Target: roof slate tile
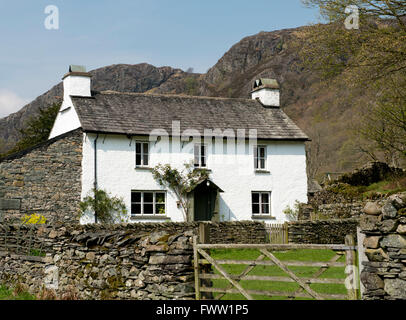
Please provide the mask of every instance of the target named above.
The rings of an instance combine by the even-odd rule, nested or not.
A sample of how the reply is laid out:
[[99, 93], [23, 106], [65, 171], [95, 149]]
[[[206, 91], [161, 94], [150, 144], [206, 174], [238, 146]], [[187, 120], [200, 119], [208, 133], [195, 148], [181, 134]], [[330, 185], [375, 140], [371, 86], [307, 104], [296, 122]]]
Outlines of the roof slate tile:
[[237, 129], [245, 129], [247, 134], [250, 129], [257, 129], [257, 139], [297, 140], [308, 140], [307, 135], [279, 108], [266, 108], [257, 100], [202, 97], [171, 95], [159, 95], [132, 93], [100, 92], [91, 97], [72, 97], [73, 104], [78, 114], [83, 130], [89, 132], [114, 133], [132, 135], [149, 135], [153, 129], [164, 129], [171, 135], [173, 121], [179, 121], [181, 133], [186, 129], [196, 129], [203, 135], [205, 129], [218, 129], [222, 130], [233, 129], [235, 133]]

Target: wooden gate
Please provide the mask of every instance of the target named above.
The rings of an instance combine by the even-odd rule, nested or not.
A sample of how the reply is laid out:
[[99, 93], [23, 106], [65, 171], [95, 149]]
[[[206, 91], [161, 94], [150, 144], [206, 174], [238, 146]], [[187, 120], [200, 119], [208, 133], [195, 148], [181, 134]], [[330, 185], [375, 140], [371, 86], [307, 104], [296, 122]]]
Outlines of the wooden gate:
[[[287, 297], [292, 299], [298, 297], [311, 298], [319, 300], [330, 299], [347, 299], [356, 300], [358, 297], [358, 282], [356, 278], [352, 277], [354, 274], [354, 266], [356, 263], [355, 253], [356, 249], [352, 236], [347, 236], [346, 243], [341, 245], [335, 244], [199, 244], [196, 236], [194, 239], [194, 256], [195, 286], [196, 300], [202, 299], [202, 293], [219, 293], [215, 299], [220, 299], [227, 293], [235, 293], [243, 295], [247, 300], [253, 300], [253, 295], [258, 295], [272, 297], [276, 296]], [[301, 249], [332, 250], [337, 254], [329, 261], [320, 262], [308, 261], [282, 261], [276, 257], [271, 251], [290, 251], [288, 250]], [[294, 292], [271, 291], [259, 290], [251, 290], [243, 288], [240, 282], [241, 280], [283, 282], [294, 282], [299, 285], [299, 289]], [[216, 259], [211, 256], [210, 249], [248, 249], [257, 250], [261, 253], [256, 260], [248, 260]], [[309, 286], [314, 283], [331, 284], [346, 284], [347, 290], [347, 295], [343, 294], [320, 294]], [[274, 276], [248, 275], [256, 266], [276, 266], [284, 272], [285, 276]], [[327, 271], [331, 267], [344, 267], [348, 275], [347, 279], [321, 278], [320, 276]], [[300, 278], [288, 268], [291, 266], [297, 266], [318, 267], [317, 271], [313, 273], [311, 277], [305, 278]], [[221, 265], [246, 265], [245, 269], [238, 275], [228, 273]], [[216, 288], [207, 285], [210, 281], [217, 279], [226, 279], [228, 282], [228, 288]], [[207, 265], [213, 266], [218, 273], [217, 274], [207, 272]], [[345, 254], [345, 262], [338, 262], [339, 258]], [[352, 285], [347, 285], [350, 277], [352, 280]]]
[[288, 225], [289, 224], [286, 223], [282, 224], [266, 224], [265, 228], [266, 228], [269, 238], [269, 242], [272, 244], [288, 244]]

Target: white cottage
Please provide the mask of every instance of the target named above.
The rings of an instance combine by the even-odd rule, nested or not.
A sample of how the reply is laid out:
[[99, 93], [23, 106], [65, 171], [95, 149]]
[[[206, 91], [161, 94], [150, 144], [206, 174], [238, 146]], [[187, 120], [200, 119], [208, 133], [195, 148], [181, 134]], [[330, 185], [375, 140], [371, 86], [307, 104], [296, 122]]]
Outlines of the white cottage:
[[[166, 190], [154, 180], [151, 169], [158, 164], [169, 164], [182, 170], [186, 162], [193, 162], [196, 169], [203, 168], [209, 170], [209, 179], [194, 189], [191, 213], [194, 221], [211, 220], [223, 221], [256, 220], [268, 222], [282, 222], [286, 220], [283, 210], [288, 206], [293, 207], [295, 201], [307, 202], [307, 185], [305, 143], [309, 139], [280, 108], [279, 86], [276, 80], [260, 79], [253, 84], [252, 99], [241, 99], [111, 92], [91, 92], [91, 75], [82, 67], [72, 66], [63, 78], [64, 93], [62, 105], [50, 135], [50, 139], [79, 128], [83, 130], [82, 184], [82, 199], [96, 186], [124, 199], [131, 221], [158, 222], [170, 220], [176, 222], [184, 221], [182, 210], [178, 207], [177, 199], [170, 190]], [[82, 223], [93, 221], [82, 219]]]

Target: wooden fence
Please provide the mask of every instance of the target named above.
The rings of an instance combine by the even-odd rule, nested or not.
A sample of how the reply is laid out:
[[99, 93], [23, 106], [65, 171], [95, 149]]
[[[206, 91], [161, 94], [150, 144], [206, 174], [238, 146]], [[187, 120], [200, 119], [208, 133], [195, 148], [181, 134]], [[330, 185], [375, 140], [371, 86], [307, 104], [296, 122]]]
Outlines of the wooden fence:
[[288, 225], [289, 224], [286, 223], [282, 224], [266, 224], [265, 228], [266, 228], [269, 238], [269, 242], [272, 244], [288, 244]]
[[[347, 236], [346, 243], [341, 245], [335, 244], [222, 244], [199, 244], [196, 236], [194, 238], [194, 256], [195, 290], [196, 300], [202, 299], [202, 293], [210, 294], [219, 293], [215, 299], [220, 299], [227, 293], [243, 295], [247, 300], [253, 300], [253, 295], [287, 297], [292, 299], [298, 297], [313, 298], [317, 300], [332, 299], [345, 299], [356, 300], [358, 297], [357, 285], [354, 278], [354, 285], [347, 286], [347, 295], [339, 294], [321, 294], [312, 289], [309, 285], [314, 283], [331, 284], [346, 284], [347, 279], [321, 278], [320, 276], [324, 273], [331, 267], [342, 267], [351, 273], [356, 262], [355, 253], [357, 249], [354, 245], [354, 241], [352, 236]], [[281, 261], [270, 251], [286, 251], [295, 249], [326, 249], [335, 251], [336, 255], [329, 261], [320, 262], [308, 261]], [[293, 292], [254, 290], [245, 289], [240, 285], [240, 280], [255, 281], [288, 282], [293, 282], [299, 284], [299, 289]], [[250, 249], [257, 250], [261, 253], [256, 260], [233, 260], [231, 259], [221, 260], [213, 258], [210, 253], [210, 249]], [[284, 272], [287, 276], [270, 276], [248, 275], [256, 266], [276, 266]], [[300, 278], [288, 268], [291, 266], [310, 267], [316, 267], [320, 268], [310, 277], [306, 278]], [[239, 275], [232, 275], [225, 270], [221, 265], [245, 265], [246, 267]], [[209, 285], [210, 281], [217, 279], [226, 279], [229, 284], [227, 288], [215, 288]], [[209, 273], [207, 266], [212, 266], [217, 270], [219, 274]], [[346, 255], [346, 262], [337, 262], [342, 255]], [[270, 260], [263, 260], [266, 258]]]

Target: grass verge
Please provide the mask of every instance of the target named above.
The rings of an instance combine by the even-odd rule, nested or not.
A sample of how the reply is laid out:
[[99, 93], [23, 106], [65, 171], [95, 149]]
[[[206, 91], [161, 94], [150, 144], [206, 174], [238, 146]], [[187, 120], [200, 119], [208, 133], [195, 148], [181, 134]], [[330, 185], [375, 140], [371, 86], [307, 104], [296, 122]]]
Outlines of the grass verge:
[[17, 290], [13, 290], [4, 285], [0, 285], [0, 300], [35, 300], [35, 297], [32, 295], [26, 292], [18, 292]]
[[[297, 261], [320, 262], [326, 262], [333, 258], [336, 253], [331, 250], [318, 250], [305, 249], [301, 250], [294, 250], [273, 252], [276, 258], [282, 261]], [[289, 282], [250, 280], [242, 280], [239, 282], [244, 289], [254, 290], [287, 292], [292, 293], [300, 289], [300, 286], [295, 282]], [[215, 259], [250, 260], [255, 260], [261, 254], [256, 250], [250, 250], [228, 249], [226, 250], [211, 250], [211, 255]], [[341, 294], [346, 295], [347, 291], [344, 284], [320, 284], [317, 283], [309, 285], [313, 290], [321, 294]], [[263, 266], [259, 265], [254, 267], [249, 275], [268, 276], [289, 277], [285, 272], [275, 265], [269, 266]], [[299, 266], [289, 266], [288, 268], [300, 278], [312, 278], [314, 274], [320, 269], [319, 267]], [[346, 279], [344, 267], [330, 267], [318, 278], [341, 279]], [[221, 265], [230, 275], [238, 275], [246, 269], [248, 265]], [[273, 297], [257, 295], [252, 295], [255, 300], [285, 300], [292, 299], [284, 296], [273, 296]], [[230, 285], [228, 281], [224, 279], [213, 279], [213, 288], [226, 288]], [[226, 294], [221, 300], [238, 300], [245, 299], [241, 294]], [[345, 257], [343, 254], [337, 262], [345, 262]], [[297, 297], [294, 299], [303, 300], [307, 300], [312, 298]], [[212, 267], [215, 274], [220, 273]], [[218, 293], [214, 293], [214, 297], [218, 296]], [[270, 260], [266, 257], [263, 261]]]

